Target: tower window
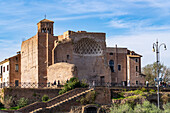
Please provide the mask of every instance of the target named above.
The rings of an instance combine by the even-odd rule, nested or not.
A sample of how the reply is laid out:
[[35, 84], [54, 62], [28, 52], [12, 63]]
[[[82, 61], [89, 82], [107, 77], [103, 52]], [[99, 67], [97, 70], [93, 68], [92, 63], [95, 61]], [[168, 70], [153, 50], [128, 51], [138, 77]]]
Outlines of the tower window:
[[51, 34], [51, 31], [48, 27], [47, 32], [47, 33]]
[[112, 60], [109, 61], [109, 65], [112, 73], [113, 71], [114, 73], [114, 61]]
[[121, 65], [118, 65], [118, 70], [121, 71]]
[[138, 66], [136, 66], [136, 71], [138, 71]]
[[43, 27], [42, 29], [42, 33], [46, 32], [45, 31]]

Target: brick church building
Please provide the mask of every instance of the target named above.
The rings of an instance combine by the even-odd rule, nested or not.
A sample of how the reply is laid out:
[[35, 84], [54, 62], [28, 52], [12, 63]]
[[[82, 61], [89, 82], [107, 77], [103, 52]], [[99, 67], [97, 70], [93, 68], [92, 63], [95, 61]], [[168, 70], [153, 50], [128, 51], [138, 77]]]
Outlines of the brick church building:
[[89, 83], [94, 82], [100, 85], [103, 85], [107, 83], [111, 85], [118, 85], [133, 86], [144, 85], [145, 81], [145, 75], [141, 74], [141, 58], [142, 56], [126, 48], [120, 48], [116, 46], [114, 47], [107, 47], [105, 39], [106, 39], [106, 34], [104, 33], [89, 32], [83, 31], [67, 31], [62, 34], [64, 35], [54, 36], [53, 31], [53, 21], [46, 19], [44, 19], [37, 23], [38, 29], [37, 34], [27, 40], [22, 42], [21, 49], [21, 82], [40, 83], [45, 83], [43, 84], [52, 83], [55, 81], [58, 81], [58, 83], [63, 84], [72, 77], [74, 76]]

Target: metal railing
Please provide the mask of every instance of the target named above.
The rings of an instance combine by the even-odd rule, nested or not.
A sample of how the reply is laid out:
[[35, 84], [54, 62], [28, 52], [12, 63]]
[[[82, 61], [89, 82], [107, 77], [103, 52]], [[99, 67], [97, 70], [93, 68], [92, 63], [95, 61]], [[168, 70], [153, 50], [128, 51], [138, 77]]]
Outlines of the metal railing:
[[[0, 88], [5, 88], [5, 87], [9, 88], [9, 87], [24, 88], [60, 88], [64, 85], [59, 84], [49, 83], [42, 83], [26, 82], [21, 82], [17, 83], [11, 82], [2, 82], [4, 83], [0, 83]], [[101, 82], [95, 81], [91, 81], [87, 83], [89, 86], [89, 88], [94, 87], [102, 87], [100, 86], [105, 87], [129, 87], [127, 86], [125, 84], [121, 83], [117, 83]], [[141, 87], [146, 86], [145, 84], [141, 84], [141, 83], [137, 85], [133, 84], [130, 87]]]
[[9, 87], [22, 88], [61, 88], [62, 86], [63, 85], [59, 85], [55, 84], [55, 85], [51, 83], [52, 84], [48, 83], [42, 83], [28, 82], [22, 82], [18, 83], [10, 82], [2, 82], [4, 83], [0, 83], [0, 88], [6, 88], [4, 87], [9, 88]]
[[[91, 87], [98, 87], [102, 86], [107, 87], [129, 87], [129, 86], [126, 85], [122, 83], [113, 83], [105, 82], [91, 81], [92, 82], [88, 82], [90, 88]], [[132, 84], [130, 87], [141, 87], [146, 86], [145, 84], [139, 83], [140, 84], [135, 85], [137, 84]]]

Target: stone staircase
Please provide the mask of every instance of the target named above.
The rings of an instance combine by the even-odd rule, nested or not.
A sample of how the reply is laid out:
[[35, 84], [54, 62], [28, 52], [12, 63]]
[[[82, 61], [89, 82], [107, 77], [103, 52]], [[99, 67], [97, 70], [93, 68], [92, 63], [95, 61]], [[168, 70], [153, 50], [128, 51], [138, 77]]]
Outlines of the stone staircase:
[[49, 106], [51, 106], [62, 101], [67, 99], [71, 97], [87, 90], [89, 89], [87, 88], [78, 88], [71, 90], [61, 95], [55, 97], [50, 100], [51, 101], [45, 102], [36, 102], [31, 104], [19, 109], [20, 110], [16, 110], [15, 112], [26, 113], [28, 113], [34, 110], [41, 108], [45, 108]]
[[52, 99], [50, 103], [50, 100], [47, 104], [47, 106], [42, 108], [43, 107], [34, 110], [28, 113], [52, 113], [58, 111], [57, 108], [59, 106], [66, 103], [67, 102], [68, 102], [81, 96], [89, 92], [95, 90], [92, 88], [87, 90], [86, 90], [82, 92], [72, 96], [58, 102], [52, 105], [51, 106], [51, 102], [53, 102], [53, 101]]
[[[74, 89], [70, 91], [68, 91], [68, 92], [53, 98], [50, 101], [46, 102], [36, 102], [22, 108], [14, 112], [27, 113], [43, 113], [42, 111], [48, 111], [59, 106], [63, 105], [68, 102], [71, 101], [75, 102], [74, 101], [74, 99], [75, 99], [81, 96], [86, 94], [86, 93], [91, 91], [95, 89], [91, 88], [93, 89], [83, 88], [78, 88]], [[47, 112], [43, 112], [45, 113]], [[51, 113], [50, 111], [49, 113]]]

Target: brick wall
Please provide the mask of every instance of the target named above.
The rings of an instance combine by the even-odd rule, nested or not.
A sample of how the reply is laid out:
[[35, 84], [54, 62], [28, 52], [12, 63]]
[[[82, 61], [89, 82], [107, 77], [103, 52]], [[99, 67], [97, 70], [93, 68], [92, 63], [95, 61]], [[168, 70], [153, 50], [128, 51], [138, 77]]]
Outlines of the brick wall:
[[76, 76], [76, 74], [77, 72], [74, 64], [72, 64], [61, 62], [62, 63], [57, 63], [52, 65], [47, 68], [47, 82], [54, 83], [55, 79], [58, 85], [58, 81], [60, 81], [60, 84], [64, 85], [62, 84], [66, 83], [66, 81], [75, 76]]
[[34, 82], [38, 83], [38, 39], [36, 34], [35, 36], [34, 36], [31, 38], [23, 42], [22, 41], [21, 50], [21, 68], [22, 66], [21, 71], [21, 82]]
[[26, 98], [28, 98], [29, 103], [32, 103], [36, 101], [41, 101], [42, 96], [46, 94], [46, 96], [47, 94], [49, 98], [53, 98], [57, 96], [59, 92], [59, 90], [62, 90], [60, 89], [40, 89], [24, 88], [6, 88], [2, 89], [4, 90], [4, 95], [6, 96], [8, 95], [13, 97], [15, 101], [16, 101], [23, 97]]
[[[127, 59], [126, 60], [127, 52], [127, 48], [109, 48], [111, 47], [107, 48], [107, 63], [109, 66], [109, 61], [112, 60], [114, 61], [114, 72], [111, 72], [112, 82], [113, 83], [122, 83], [122, 81], [126, 81], [127, 69], [127, 61], [126, 63]], [[118, 65], [121, 65], [121, 70], [118, 70]]]
[[[11, 80], [8, 82], [15, 83], [15, 80], [18, 80], [19, 84], [18, 82], [18, 86], [21, 81], [21, 54], [19, 54], [15, 56], [10, 58], [10, 76], [9, 80]], [[18, 65], [18, 70], [14, 69], [16, 68], [16, 65]]]

